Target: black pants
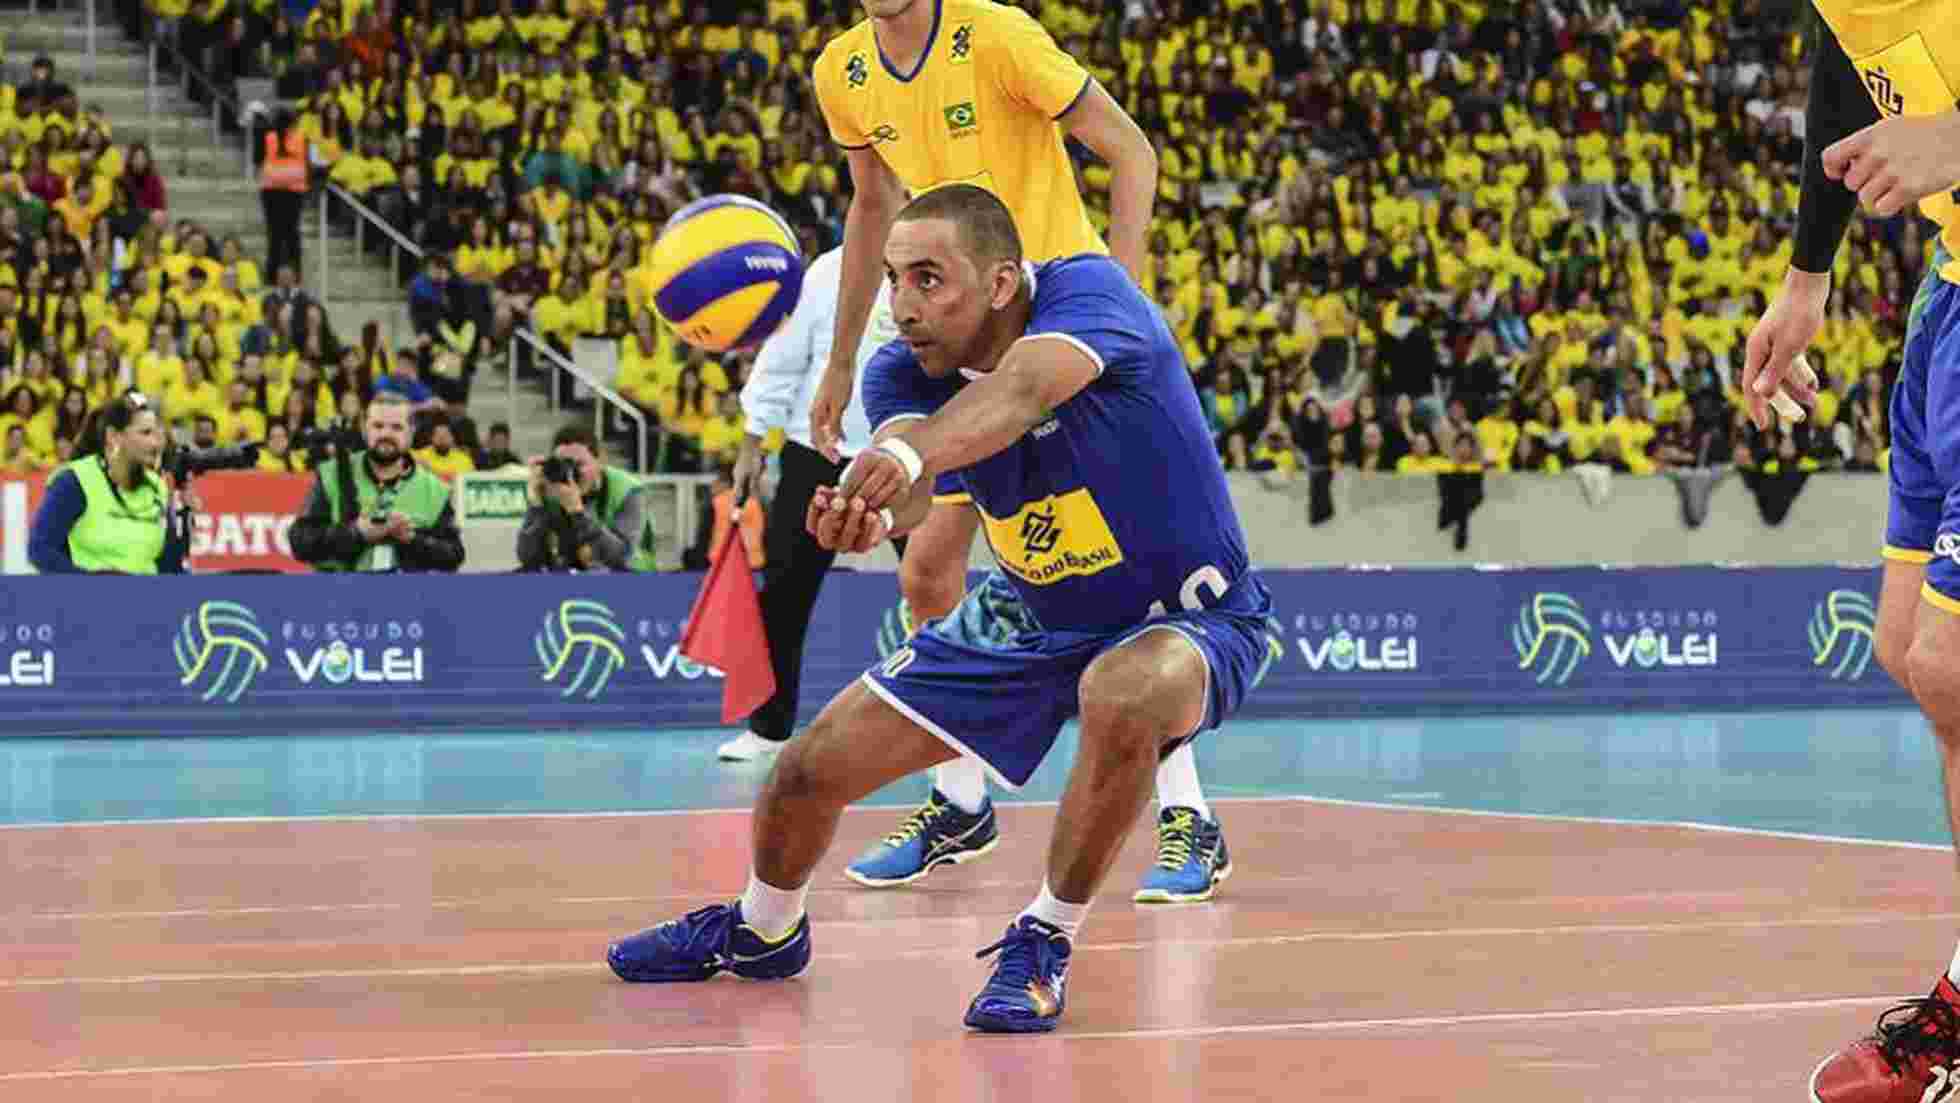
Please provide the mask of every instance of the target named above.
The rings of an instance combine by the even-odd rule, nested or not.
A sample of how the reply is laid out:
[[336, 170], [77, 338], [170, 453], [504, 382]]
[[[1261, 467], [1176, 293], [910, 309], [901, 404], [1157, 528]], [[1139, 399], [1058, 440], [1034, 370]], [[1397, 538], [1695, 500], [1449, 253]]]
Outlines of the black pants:
[[759, 601], [777, 686], [776, 694], [748, 717], [749, 729], [765, 739], [781, 742], [793, 735], [799, 698], [802, 655], [811, 616], [825, 577], [834, 562], [835, 554], [820, 547], [804, 526], [808, 507], [818, 485], [836, 485], [846, 464], [829, 462], [821, 453], [792, 441], [784, 442], [779, 483], [765, 522], [765, 549], [768, 562]]
[[303, 278], [300, 223], [303, 211], [304, 193], [274, 189], [262, 189], [260, 193], [268, 235], [268, 255], [265, 278], [268, 283], [275, 281], [281, 264], [291, 264], [295, 272]]

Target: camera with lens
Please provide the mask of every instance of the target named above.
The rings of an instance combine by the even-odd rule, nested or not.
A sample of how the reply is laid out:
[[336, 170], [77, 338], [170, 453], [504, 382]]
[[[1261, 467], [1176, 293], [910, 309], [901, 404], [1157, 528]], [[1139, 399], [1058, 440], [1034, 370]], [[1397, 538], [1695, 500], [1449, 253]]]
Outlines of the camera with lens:
[[172, 444], [162, 455], [161, 467], [176, 483], [181, 484], [198, 475], [214, 471], [251, 469], [257, 466], [260, 445], [250, 443], [228, 447], [201, 449]]
[[570, 484], [577, 480], [578, 473], [576, 461], [568, 458], [559, 456], [545, 457], [540, 466], [540, 476], [545, 482], [553, 484]]

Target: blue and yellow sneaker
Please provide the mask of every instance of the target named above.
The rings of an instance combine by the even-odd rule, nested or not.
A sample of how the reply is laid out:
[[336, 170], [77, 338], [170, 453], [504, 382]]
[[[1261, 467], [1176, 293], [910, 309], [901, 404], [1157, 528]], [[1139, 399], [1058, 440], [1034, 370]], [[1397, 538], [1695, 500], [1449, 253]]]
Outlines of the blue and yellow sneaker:
[[1162, 809], [1158, 824], [1158, 860], [1146, 873], [1132, 900], [1139, 903], [1168, 903], [1199, 902], [1211, 899], [1217, 885], [1230, 877], [1232, 867], [1220, 824], [1215, 820], [1207, 820], [1191, 807], [1172, 806]]
[[1071, 940], [1061, 930], [1030, 916], [1021, 916], [1006, 932], [1001, 940], [977, 953], [980, 958], [999, 951], [991, 979], [971, 1003], [964, 1020], [966, 1026], [985, 1033], [1032, 1033], [1053, 1031], [1064, 1009], [1064, 984], [1072, 947]]
[[999, 845], [997, 821], [991, 799], [985, 799], [978, 813], [965, 813], [935, 787], [924, 804], [914, 811], [899, 828], [868, 849], [846, 869], [846, 876], [861, 885], [877, 888], [894, 887], [918, 880], [940, 864], [958, 864], [982, 856]]
[[725, 970], [743, 978], [758, 980], [788, 979], [803, 972], [811, 958], [810, 924], [806, 914], [787, 935], [771, 943], [743, 922], [738, 903], [708, 906], [618, 941], [608, 948], [607, 961], [617, 976], [628, 982], [702, 982]]

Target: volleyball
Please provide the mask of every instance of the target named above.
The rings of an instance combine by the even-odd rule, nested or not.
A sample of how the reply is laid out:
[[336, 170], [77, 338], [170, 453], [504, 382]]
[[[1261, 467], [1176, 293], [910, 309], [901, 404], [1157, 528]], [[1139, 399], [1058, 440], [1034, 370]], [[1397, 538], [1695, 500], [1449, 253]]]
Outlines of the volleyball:
[[699, 199], [676, 212], [662, 228], [653, 248], [651, 266], [654, 305], [658, 315], [687, 343], [712, 353], [756, 346], [773, 333], [792, 310], [800, 292], [804, 266], [795, 234], [787, 221], [765, 204], [739, 195], [723, 194]]

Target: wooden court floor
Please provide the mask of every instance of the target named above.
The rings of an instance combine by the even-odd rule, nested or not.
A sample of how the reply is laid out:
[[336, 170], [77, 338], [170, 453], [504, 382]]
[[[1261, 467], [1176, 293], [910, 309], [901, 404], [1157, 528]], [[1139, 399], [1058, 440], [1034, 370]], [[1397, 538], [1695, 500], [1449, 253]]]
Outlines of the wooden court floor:
[[1960, 927], [1951, 852], [1926, 845], [1871, 844], [1724, 830], [1453, 813], [1275, 797], [1218, 802], [1239, 871], [1212, 904], [1145, 909], [1126, 899], [1151, 843], [1140, 827], [1077, 944], [1064, 1026], [1047, 1038], [978, 1037], [959, 1020], [988, 967], [974, 958], [1037, 889], [1052, 805], [1002, 806], [1003, 845], [988, 859], [882, 894], [845, 883], [841, 864], [892, 822], [891, 809], [853, 810], [810, 898], [816, 958], [808, 974], [785, 984], [622, 985], [602, 964], [608, 939], [738, 892], [746, 872], [747, 812], [711, 810], [662, 813], [89, 823], [1, 828], [0, 1100], [301, 1100], [426, 1103], [437, 1100], [891, 1100], [1146, 1103], [1175, 1100], [1484, 1101], [1796, 1101], [1816, 1060], [1864, 1030], [1889, 1003], [1927, 989]]

